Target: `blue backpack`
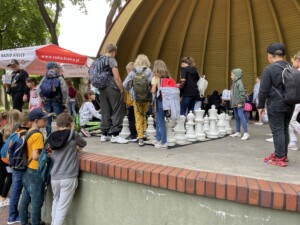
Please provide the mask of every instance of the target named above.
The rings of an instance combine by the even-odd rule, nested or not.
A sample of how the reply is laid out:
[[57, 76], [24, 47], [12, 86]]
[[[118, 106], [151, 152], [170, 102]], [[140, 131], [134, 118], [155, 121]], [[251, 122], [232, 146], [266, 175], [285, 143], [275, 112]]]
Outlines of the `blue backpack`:
[[24, 171], [26, 170], [28, 165], [32, 160], [32, 158], [28, 160], [27, 145], [27, 141], [30, 137], [31, 135], [35, 133], [40, 132], [39, 130], [32, 130], [28, 133], [20, 137], [9, 147], [8, 152], [9, 156], [9, 160], [11, 168], [17, 171]]
[[38, 174], [41, 178], [45, 185], [47, 187], [50, 182], [50, 173], [52, 168], [53, 162], [51, 158], [48, 154], [47, 151], [48, 146], [48, 141], [46, 141], [44, 145], [44, 147], [39, 157], [38, 164]]
[[57, 77], [45, 77], [45, 78], [42, 82], [40, 86], [41, 93], [44, 97], [49, 98], [53, 98], [57, 96], [60, 92], [61, 91], [60, 84], [60, 79]]

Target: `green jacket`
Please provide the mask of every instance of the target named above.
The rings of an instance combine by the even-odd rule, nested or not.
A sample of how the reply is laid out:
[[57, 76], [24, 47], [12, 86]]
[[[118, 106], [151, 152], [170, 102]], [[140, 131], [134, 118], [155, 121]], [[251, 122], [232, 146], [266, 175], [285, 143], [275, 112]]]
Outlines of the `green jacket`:
[[231, 91], [231, 106], [233, 107], [237, 107], [239, 103], [242, 107], [244, 107], [245, 101], [245, 91], [244, 86], [242, 80], [243, 71], [241, 69], [237, 68], [232, 71], [234, 74], [234, 81], [232, 82]]

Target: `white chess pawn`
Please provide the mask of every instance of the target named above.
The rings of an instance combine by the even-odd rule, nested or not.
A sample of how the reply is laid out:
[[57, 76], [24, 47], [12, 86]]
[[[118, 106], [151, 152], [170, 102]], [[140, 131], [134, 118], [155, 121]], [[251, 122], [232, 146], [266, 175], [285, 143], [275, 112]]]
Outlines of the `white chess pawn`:
[[148, 118], [147, 123], [147, 127], [146, 132], [148, 136], [148, 137], [150, 140], [154, 140], [155, 139], [156, 131], [154, 127], [154, 119], [151, 114]]
[[128, 117], [126, 116], [124, 116], [123, 122], [122, 126], [123, 126], [120, 134], [119, 135], [124, 138], [128, 137], [130, 135], [129, 124]]
[[195, 116], [191, 110], [190, 112], [187, 116], [187, 124], [188, 126], [186, 134], [187, 141], [192, 142], [198, 141], [197, 140], [197, 138], [194, 127], [195, 125], [195, 121], [194, 123]]
[[228, 114], [226, 114], [225, 119], [225, 125], [226, 133], [228, 134], [232, 134], [232, 128], [230, 126], [230, 121], [232, 117], [233, 116], [231, 116]]
[[185, 116], [181, 115], [177, 121], [176, 120], [177, 124], [174, 128], [174, 133], [175, 133], [174, 137], [176, 141], [176, 144], [182, 145], [186, 145], [187, 143], [185, 133]]
[[226, 134], [227, 133], [225, 127], [225, 115], [226, 117], [225, 113], [220, 113], [222, 114], [218, 115], [219, 120], [217, 125], [218, 125], [219, 136], [222, 137], [224, 137]]
[[196, 135], [198, 140], [203, 141], [205, 140], [206, 134], [204, 133], [203, 124], [204, 120], [203, 117], [205, 112], [206, 111], [198, 109], [200, 110], [195, 110], [196, 117], [195, 118], [195, 124], [196, 122], [195, 129]]
[[166, 120], [167, 136], [167, 145], [170, 146], [175, 146], [176, 142], [176, 138], [175, 140], [174, 135], [172, 129], [174, 125], [174, 121], [170, 120], [172, 119], [167, 119], [169, 120]]
[[209, 126], [209, 131], [206, 133], [208, 138], [210, 138], [215, 139], [219, 137], [219, 135], [216, 124], [217, 117], [218, 113], [217, 115], [217, 110], [215, 109], [215, 105], [212, 105], [211, 109], [209, 111], [209, 119], [210, 125], [209, 123], [210, 128]]
[[206, 115], [204, 118], [204, 125], [203, 129], [206, 134], [209, 130], [209, 117]]

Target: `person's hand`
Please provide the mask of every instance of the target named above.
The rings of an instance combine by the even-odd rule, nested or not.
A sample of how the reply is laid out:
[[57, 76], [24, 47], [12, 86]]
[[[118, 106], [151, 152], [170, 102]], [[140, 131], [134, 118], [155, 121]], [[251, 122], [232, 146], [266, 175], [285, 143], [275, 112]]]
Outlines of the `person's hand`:
[[259, 115], [263, 116], [265, 113], [265, 109], [264, 108], [260, 108], [259, 110], [258, 108]]
[[240, 104], [237, 105], [238, 108], [242, 108], [242, 105]]
[[23, 102], [27, 102], [28, 101], [28, 97], [25, 93], [23, 96]]

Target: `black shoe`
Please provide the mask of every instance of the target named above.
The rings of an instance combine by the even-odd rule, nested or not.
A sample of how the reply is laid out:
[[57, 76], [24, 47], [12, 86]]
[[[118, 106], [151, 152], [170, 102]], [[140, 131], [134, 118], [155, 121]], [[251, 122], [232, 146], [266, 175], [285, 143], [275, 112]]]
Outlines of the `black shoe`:
[[131, 134], [129, 136], [124, 139], [128, 140], [130, 142], [136, 142], [138, 140], [137, 137]]

